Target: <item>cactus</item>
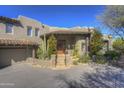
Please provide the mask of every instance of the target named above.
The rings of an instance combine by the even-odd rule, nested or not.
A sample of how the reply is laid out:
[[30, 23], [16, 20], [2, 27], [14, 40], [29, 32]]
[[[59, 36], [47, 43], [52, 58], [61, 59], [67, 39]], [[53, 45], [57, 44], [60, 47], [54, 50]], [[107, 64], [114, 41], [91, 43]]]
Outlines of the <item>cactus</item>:
[[48, 56], [47, 53], [48, 55], [47, 50], [46, 40], [46, 36], [45, 33], [43, 39], [41, 39], [41, 44], [40, 44], [38, 49], [37, 52], [37, 56], [40, 60], [41, 59], [45, 60]]

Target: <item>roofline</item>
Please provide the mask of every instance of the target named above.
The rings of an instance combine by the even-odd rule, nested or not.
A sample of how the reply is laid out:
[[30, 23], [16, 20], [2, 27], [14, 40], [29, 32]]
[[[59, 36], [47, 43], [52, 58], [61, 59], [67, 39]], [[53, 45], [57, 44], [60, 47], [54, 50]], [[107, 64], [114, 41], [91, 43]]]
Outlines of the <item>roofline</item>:
[[33, 18], [27, 17], [28, 16], [19, 15], [17, 19], [21, 19], [19, 18], [21, 17], [34, 21], [40, 23], [41, 24], [43, 23]]
[[21, 24], [19, 20], [17, 19], [7, 17], [3, 16], [0, 16], [0, 21], [2, 22], [14, 24], [16, 25], [20, 25]]

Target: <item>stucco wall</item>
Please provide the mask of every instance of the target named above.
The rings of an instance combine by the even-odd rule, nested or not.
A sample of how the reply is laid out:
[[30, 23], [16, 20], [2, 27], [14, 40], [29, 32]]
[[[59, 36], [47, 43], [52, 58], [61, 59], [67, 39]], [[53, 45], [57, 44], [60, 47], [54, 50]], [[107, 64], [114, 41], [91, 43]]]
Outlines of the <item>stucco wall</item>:
[[84, 36], [77, 36], [76, 39], [76, 48], [78, 49], [78, 53], [80, 56], [86, 53], [86, 37]]
[[[35, 28], [38, 28], [39, 30], [39, 36], [44, 33], [45, 30], [45, 33], [48, 29], [48, 27], [47, 26], [43, 26], [43, 24], [33, 19], [22, 16], [19, 16], [18, 19], [20, 22], [22, 26], [19, 26], [13, 25], [13, 29], [14, 33], [12, 34], [5, 33], [6, 31], [6, 24], [4, 23], [0, 23], [0, 38], [4, 38], [19, 39], [26, 39], [39, 42], [40, 44], [40, 39], [41, 41], [40, 37], [36, 37], [35, 34]], [[27, 35], [27, 28], [28, 26], [32, 27], [33, 32], [33, 36], [32, 37], [28, 36]]]

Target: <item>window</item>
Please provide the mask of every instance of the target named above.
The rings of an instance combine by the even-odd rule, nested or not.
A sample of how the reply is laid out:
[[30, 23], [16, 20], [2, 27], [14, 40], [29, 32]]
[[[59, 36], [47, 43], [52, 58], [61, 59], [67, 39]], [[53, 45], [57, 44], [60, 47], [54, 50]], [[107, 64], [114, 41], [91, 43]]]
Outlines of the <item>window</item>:
[[38, 37], [39, 37], [39, 29], [37, 28], [35, 28], [35, 36]]
[[11, 24], [6, 24], [6, 33], [13, 33], [13, 25]]
[[27, 27], [27, 36], [32, 36], [33, 34], [33, 32], [32, 27]]

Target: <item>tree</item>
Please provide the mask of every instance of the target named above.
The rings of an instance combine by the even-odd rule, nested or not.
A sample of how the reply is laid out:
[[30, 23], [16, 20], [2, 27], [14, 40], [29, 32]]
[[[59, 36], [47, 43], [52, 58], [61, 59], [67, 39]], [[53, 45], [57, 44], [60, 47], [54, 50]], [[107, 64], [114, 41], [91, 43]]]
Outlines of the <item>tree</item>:
[[37, 57], [40, 59], [46, 59], [48, 57], [47, 52], [45, 47], [46, 47], [44, 44], [44, 39], [39, 46], [37, 52]]
[[53, 36], [55, 35], [51, 35], [48, 40], [48, 54], [50, 58], [52, 54], [56, 54], [57, 48], [57, 41], [55, 37]]
[[124, 39], [124, 6], [118, 5], [120, 6], [115, 5], [117, 6], [106, 6], [106, 7], [103, 13], [100, 15], [98, 17], [103, 24], [107, 27], [116, 35], [122, 38], [123, 41]]
[[37, 53], [37, 57], [40, 59], [44, 58], [43, 57], [43, 47], [41, 43], [40, 46], [38, 48]]
[[94, 55], [98, 55], [96, 54], [102, 49], [103, 45], [102, 32], [101, 34], [100, 30], [96, 29], [95, 30], [92, 37], [91, 37], [90, 50], [91, 48], [90, 55], [90, 56]]
[[45, 32], [42, 39], [41, 37], [41, 43], [38, 48], [37, 53], [37, 57], [40, 59], [44, 59], [45, 60], [48, 56], [46, 42], [46, 37]]
[[122, 39], [118, 38], [113, 42], [113, 48], [117, 51], [121, 53], [124, 53], [124, 41]]

